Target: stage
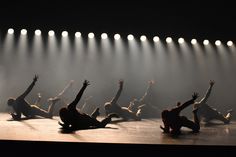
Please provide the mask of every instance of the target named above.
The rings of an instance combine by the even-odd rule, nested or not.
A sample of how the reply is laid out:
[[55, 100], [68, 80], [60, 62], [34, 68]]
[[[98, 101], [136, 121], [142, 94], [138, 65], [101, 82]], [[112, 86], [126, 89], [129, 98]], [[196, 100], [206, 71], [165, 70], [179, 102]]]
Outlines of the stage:
[[207, 125], [203, 123], [201, 125], [201, 129], [200, 133], [194, 134], [189, 130], [183, 127], [183, 134], [176, 138], [170, 137], [169, 135], [163, 134], [159, 127], [162, 123], [161, 119], [145, 119], [141, 121], [117, 122], [117, 121], [107, 125], [107, 127], [98, 129], [83, 130], [77, 131], [73, 133], [61, 133], [60, 129], [60, 125], [58, 125], [59, 117], [55, 117], [52, 119], [36, 119], [17, 121], [12, 121], [10, 115], [5, 113], [1, 113], [0, 116], [0, 140], [34, 141], [62, 142], [91, 143], [108, 143], [131, 144], [173, 145], [213, 145], [232, 146], [236, 145], [236, 122], [234, 121], [227, 125], [221, 124], [220, 122], [216, 122], [213, 124], [209, 124]]
[[[58, 123], [59, 117], [55, 117], [52, 119], [36, 119], [17, 121], [12, 121], [10, 115], [2, 112], [0, 115], [0, 145], [6, 148], [10, 146], [16, 148], [14, 149], [30, 148], [31, 151], [40, 148], [44, 150], [55, 150], [59, 152], [63, 150], [70, 150], [74, 151], [79, 148], [81, 153], [90, 150], [94, 153], [93, 151], [103, 151], [104, 148], [107, 151], [121, 150], [122, 151], [129, 151], [137, 153], [136, 151], [144, 150], [151, 153], [156, 152], [163, 154], [168, 153], [173, 154], [177, 152], [183, 152], [188, 154], [197, 153], [213, 153], [218, 153], [229, 152], [234, 153], [236, 144], [236, 123], [234, 120], [230, 125], [225, 125], [217, 122], [206, 125], [202, 122], [201, 127], [201, 132], [196, 134], [192, 134], [190, 130], [183, 128], [183, 133], [179, 137], [175, 138], [169, 136], [162, 133], [161, 129], [159, 127], [162, 123], [161, 119], [145, 119], [141, 121], [118, 122], [118, 121], [108, 124], [106, 128], [77, 131], [73, 133], [61, 133]], [[103, 117], [99, 117], [100, 120]]]

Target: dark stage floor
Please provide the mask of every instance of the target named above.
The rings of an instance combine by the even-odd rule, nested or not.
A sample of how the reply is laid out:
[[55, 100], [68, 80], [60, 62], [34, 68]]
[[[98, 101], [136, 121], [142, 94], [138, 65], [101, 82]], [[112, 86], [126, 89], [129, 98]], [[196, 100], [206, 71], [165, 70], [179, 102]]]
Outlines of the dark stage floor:
[[76, 131], [75, 133], [68, 134], [64, 134], [60, 132], [60, 127], [58, 124], [58, 117], [54, 117], [54, 119], [38, 119], [24, 120], [19, 122], [10, 120], [10, 115], [1, 112], [0, 117], [0, 140], [7, 140], [42, 141], [75, 142], [98, 143], [109, 143], [132, 144], [137, 144], [180, 145], [223, 145], [232, 146], [236, 145], [236, 123], [234, 120], [230, 125], [226, 125], [216, 122], [213, 124], [206, 125], [204, 124], [201, 125], [201, 132], [196, 134], [192, 134], [188, 129], [183, 128], [183, 135], [181, 135], [177, 138], [172, 138], [167, 135], [163, 134], [159, 127], [162, 123], [160, 119], [147, 119], [140, 121], [134, 121], [114, 123], [107, 125], [107, 128], [87, 130]]

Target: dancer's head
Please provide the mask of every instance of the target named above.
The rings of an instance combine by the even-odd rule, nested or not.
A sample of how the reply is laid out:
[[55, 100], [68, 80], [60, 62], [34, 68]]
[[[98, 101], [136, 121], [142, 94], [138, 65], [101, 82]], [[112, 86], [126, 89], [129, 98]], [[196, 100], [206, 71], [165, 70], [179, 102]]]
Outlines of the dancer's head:
[[9, 98], [7, 102], [8, 106], [13, 106], [14, 102], [15, 102], [15, 98], [11, 98], [13, 97]]
[[181, 102], [177, 102], [177, 104], [175, 105], [180, 106], [181, 104]]

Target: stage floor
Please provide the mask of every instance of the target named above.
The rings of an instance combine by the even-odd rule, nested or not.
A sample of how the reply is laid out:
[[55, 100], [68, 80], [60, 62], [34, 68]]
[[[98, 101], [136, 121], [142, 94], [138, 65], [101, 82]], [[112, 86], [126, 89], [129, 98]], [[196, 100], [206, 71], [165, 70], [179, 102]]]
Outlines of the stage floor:
[[108, 124], [106, 128], [76, 131], [76, 132], [68, 134], [60, 132], [60, 127], [58, 124], [59, 117], [55, 117], [52, 119], [35, 119], [19, 121], [11, 121], [11, 115], [4, 113], [0, 113], [0, 140], [8, 140], [31, 141], [41, 141], [66, 142], [107, 143], [132, 144], [142, 144], [181, 145], [217, 145], [236, 146], [236, 122], [234, 121], [228, 125], [221, 124], [220, 122], [209, 125], [201, 124], [201, 129], [200, 133], [192, 134], [190, 130], [183, 128], [183, 134], [178, 137], [179, 138], [174, 138], [162, 133], [161, 129], [159, 127], [162, 123], [161, 119], [147, 119], [140, 121], [135, 121], [123, 122]]

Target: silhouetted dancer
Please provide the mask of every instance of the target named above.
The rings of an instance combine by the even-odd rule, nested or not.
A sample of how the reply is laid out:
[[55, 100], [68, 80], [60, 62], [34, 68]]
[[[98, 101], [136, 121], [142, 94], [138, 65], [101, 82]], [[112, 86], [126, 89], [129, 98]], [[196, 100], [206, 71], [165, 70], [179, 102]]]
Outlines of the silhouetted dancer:
[[[71, 87], [74, 82], [74, 80], [70, 80], [70, 81], [58, 95], [54, 97], [49, 98], [47, 101], [50, 102], [54, 100], [58, 99], [62, 100], [62, 98], [61, 98], [64, 93]], [[40, 103], [38, 102], [40, 102], [42, 98], [41, 93], [38, 93], [37, 96], [38, 96], [36, 101], [35, 102], [35, 106], [36, 104], [39, 108], [40, 107]]]
[[53, 116], [53, 111], [55, 104], [59, 99], [58, 98], [54, 99], [51, 100], [51, 104], [49, 106], [48, 111], [46, 111], [42, 109], [35, 105], [30, 105], [25, 99], [25, 98], [31, 91], [35, 85], [36, 81], [38, 80], [38, 76], [36, 74], [33, 80], [33, 81], [24, 93], [15, 99], [14, 98], [10, 98], [8, 99], [7, 104], [13, 108], [15, 113], [11, 113], [12, 118], [15, 120], [21, 120], [21, 116], [22, 114], [27, 118], [33, 118], [36, 116], [38, 116], [48, 118], [52, 118]]
[[154, 83], [156, 83], [152, 80], [151, 80], [149, 81], [148, 82], [148, 86], [146, 91], [142, 97], [142, 98], [138, 100], [139, 99], [134, 98], [130, 103], [128, 109], [135, 113], [136, 113], [137, 116], [143, 118], [151, 118], [156, 117], [160, 114], [160, 110], [158, 108], [151, 104], [150, 100], [152, 96], [152, 89]]
[[170, 110], [163, 110], [161, 114], [164, 127], [162, 126], [159, 127], [165, 132], [163, 133], [169, 133], [173, 135], [178, 135], [182, 132], [180, 131], [181, 127], [185, 127], [189, 128], [193, 130], [193, 132], [199, 132], [200, 128], [199, 119], [198, 121], [197, 113], [197, 109], [195, 110], [193, 110], [194, 118], [194, 122], [188, 119], [184, 116], [180, 116], [180, 112], [184, 109], [190, 105], [194, 103], [194, 101], [198, 98], [198, 94], [196, 93], [195, 92], [192, 96], [192, 99], [188, 101], [183, 104], [180, 104], [180, 102], [178, 102], [177, 106], [173, 108]]
[[86, 80], [85, 80], [82, 87], [76, 97], [74, 101], [71, 103], [65, 108], [61, 108], [59, 112], [59, 114], [60, 118], [63, 123], [59, 122], [59, 123], [63, 128], [61, 129], [73, 131], [78, 130], [85, 129], [100, 128], [104, 128], [110, 121], [111, 123], [111, 118], [116, 117], [118, 116], [115, 114], [109, 114], [106, 118], [101, 121], [99, 121], [96, 119], [99, 114], [99, 108], [95, 109], [95, 111], [91, 114], [93, 115], [88, 115], [84, 113], [79, 112], [76, 108], [76, 106], [80, 100], [82, 96], [84, 91], [89, 84], [90, 83]]
[[225, 123], [226, 124], [230, 123], [231, 117], [231, 115], [233, 111], [232, 109], [227, 112], [226, 116], [225, 116], [214, 108], [213, 108], [207, 104], [207, 101], [211, 93], [213, 86], [216, 83], [212, 80], [211, 79], [209, 83], [210, 85], [207, 91], [205, 96], [200, 100], [202, 101], [196, 102], [194, 104], [194, 109], [198, 109], [198, 113], [199, 119], [204, 118], [204, 121], [207, 122], [208, 122], [215, 119], [215, 120], [219, 120]]
[[124, 84], [123, 80], [120, 80], [119, 83], [119, 88], [117, 92], [115, 97], [110, 101], [105, 103], [104, 107], [105, 109], [106, 115], [110, 114], [111, 113], [116, 113], [117, 115], [125, 120], [133, 119], [134, 120], [141, 120], [141, 118], [135, 115], [137, 114], [133, 112], [126, 107], [121, 107], [117, 102], [121, 94], [123, 87], [123, 82]]

